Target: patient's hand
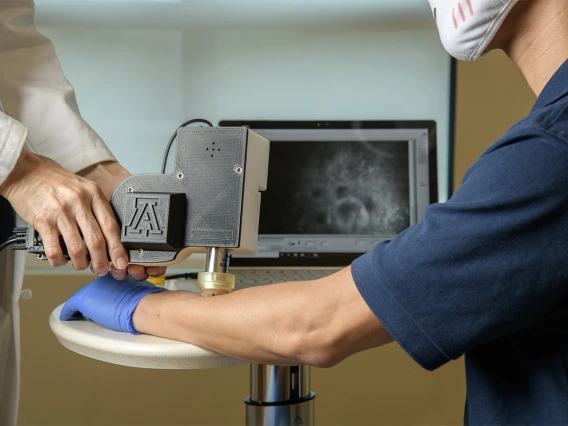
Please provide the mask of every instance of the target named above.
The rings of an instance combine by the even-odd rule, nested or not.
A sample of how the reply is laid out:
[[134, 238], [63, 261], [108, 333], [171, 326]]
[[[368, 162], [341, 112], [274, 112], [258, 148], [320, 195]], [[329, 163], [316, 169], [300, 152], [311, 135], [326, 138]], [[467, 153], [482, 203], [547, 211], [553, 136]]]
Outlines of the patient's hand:
[[138, 304], [144, 297], [150, 294], [167, 291], [164, 287], [156, 287], [149, 283], [139, 283], [130, 278], [123, 280], [116, 280], [108, 275], [95, 280], [78, 290], [65, 304], [59, 317], [63, 321], [75, 319], [77, 313], [81, 313], [101, 325], [113, 330], [135, 334], [140, 332], [133, 327], [132, 316]]

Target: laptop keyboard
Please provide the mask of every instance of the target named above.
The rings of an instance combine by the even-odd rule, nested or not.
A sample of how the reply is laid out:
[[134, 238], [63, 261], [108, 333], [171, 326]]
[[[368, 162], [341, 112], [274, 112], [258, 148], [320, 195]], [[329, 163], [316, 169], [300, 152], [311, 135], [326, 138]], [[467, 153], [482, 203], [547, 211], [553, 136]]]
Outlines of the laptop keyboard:
[[299, 281], [308, 281], [322, 278], [338, 271], [334, 269], [319, 270], [312, 270], [278, 269], [271, 269], [267, 270], [234, 270], [229, 272], [235, 274], [237, 283], [253, 285], [271, 284], [284, 282]]

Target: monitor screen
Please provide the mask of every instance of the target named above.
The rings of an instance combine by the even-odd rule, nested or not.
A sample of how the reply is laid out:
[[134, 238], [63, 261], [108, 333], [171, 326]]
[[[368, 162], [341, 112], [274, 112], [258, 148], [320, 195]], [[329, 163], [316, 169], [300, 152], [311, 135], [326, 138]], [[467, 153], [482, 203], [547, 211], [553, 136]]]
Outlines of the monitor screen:
[[434, 122], [421, 122], [429, 125], [401, 128], [400, 123], [392, 122], [393, 125], [382, 128], [286, 128], [264, 128], [251, 125], [251, 129], [271, 142], [267, 191], [262, 194], [258, 250], [254, 256], [233, 256], [233, 265], [243, 264], [241, 259], [284, 259], [292, 265], [301, 262], [323, 264], [336, 262], [338, 256], [353, 258], [371, 249], [377, 242], [392, 238], [419, 221], [428, 205], [437, 200], [435, 133]]
[[408, 142], [402, 143], [395, 141], [338, 141], [276, 141], [271, 144], [268, 189], [262, 196], [259, 234], [277, 235], [361, 235], [390, 236], [398, 234], [410, 225], [410, 148]]

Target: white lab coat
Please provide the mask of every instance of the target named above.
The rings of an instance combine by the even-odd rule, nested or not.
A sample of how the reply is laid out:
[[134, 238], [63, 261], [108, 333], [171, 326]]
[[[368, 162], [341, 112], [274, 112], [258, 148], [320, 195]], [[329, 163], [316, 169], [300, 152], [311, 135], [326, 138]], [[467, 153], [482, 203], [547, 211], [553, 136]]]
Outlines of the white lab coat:
[[[0, 184], [4, 181], [13, 168], [23, 148], [53, 159], [68, 171], [77, 172], [96, 163], [115, 159], [101, 139], [80, 115], [73, 88], [64, 77], [52, 43], [34, 28], [34, 0], [0, 0], [0, 101], [4, 112], [0, 112]], [[24, 254], [4, 250], [0, 255], [0, 425], [16, 425], [19, 394], [19, 302], [24, 270]]]

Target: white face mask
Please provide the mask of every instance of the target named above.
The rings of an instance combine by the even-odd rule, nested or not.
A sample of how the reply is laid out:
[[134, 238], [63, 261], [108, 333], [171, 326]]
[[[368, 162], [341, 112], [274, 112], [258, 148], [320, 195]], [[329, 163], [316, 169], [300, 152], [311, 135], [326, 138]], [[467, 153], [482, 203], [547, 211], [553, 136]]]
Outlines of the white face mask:
[[435, 16], [442, 43], [450, 55], [461, 60], [477, 60], [483, 55], [488, 46], [495, 36], [508, 14], [519, 0], [428, 0]]

